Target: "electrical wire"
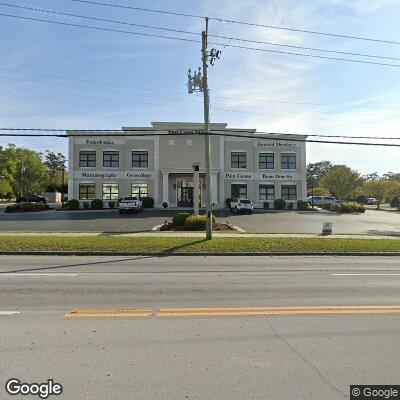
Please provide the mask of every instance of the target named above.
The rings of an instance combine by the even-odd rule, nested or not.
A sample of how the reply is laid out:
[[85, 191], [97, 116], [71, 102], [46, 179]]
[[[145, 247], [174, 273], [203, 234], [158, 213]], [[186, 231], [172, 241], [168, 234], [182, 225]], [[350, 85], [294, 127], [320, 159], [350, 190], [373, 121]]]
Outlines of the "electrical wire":
[[361, 36], [341, 34], [296, 28], [292, 28], [281, 26], [262, 24], [228, 19], [220, 17], [208, 17], [204, 15], [184, 13], [155, 9], [146, 8], [122, 5], [89, 0], [69, 0], [69, 1], [88, 4], [119, 8], [122, 9], [127, 9], [145, 12], [156, 13], [186, 17], [202, 19], [208, 18], [210, 20], [229, 23], [264, 28], [289, 31], [303, 33], [341, 38], [374, 42], [399, 45], [400, 41], [390, 40]]
[[[183, 30], [162, 27], [151, 25], [147, 25], [128, 22], [117, 20], [94, 17], [77, 14], [74, 14], [32, 7], [23, 6], [0, 2], [1, 6], [11, 7], [26, 10], [71, 17], [117, 24], [128, 26], [132, 26], [179, 33], [201, 36], [201, 33]], [[207, 36], [227, 40], [230, 42], [235, 41], [281, 47], [312, 51], [355, 56], [381, 59], [394, 60], [400, 61], [400, 58], [372, 54], [351, 52], [339, 50], [334, 50], [285, 44], [257, 40], [253, 40], [236, 37], [230, 37], [210, 34]]]
[[[192, 39], [179, 37], [168, 36], [122, 30], [116, 29], [92, 26], [90, 25], [76, 24], [58, 21], [47, 20], [38, 18], [29, 17], [0, 13], [0, 16], [33, 21], [80, 28], [91, 29], [99, 31], [103, 31], [128, 34], [139, 36], [151, 37], [195, 43], [199, 43], [200, 41]], [[257, 51], [286, 55], [298, 56], [302, 57], [349, 62], [363, 64], [375, 65], [400, 68], [400, 64], [385, 63], [363, 60], [359, 60], [341, 57], [335, 57], [312, 54], [291, 52], [292, 51], [282, 51], [269, 49], [235, 45], [227, 43], [209, 42], [209, 44], [224, 47], [237, 48], [237, 49]]]

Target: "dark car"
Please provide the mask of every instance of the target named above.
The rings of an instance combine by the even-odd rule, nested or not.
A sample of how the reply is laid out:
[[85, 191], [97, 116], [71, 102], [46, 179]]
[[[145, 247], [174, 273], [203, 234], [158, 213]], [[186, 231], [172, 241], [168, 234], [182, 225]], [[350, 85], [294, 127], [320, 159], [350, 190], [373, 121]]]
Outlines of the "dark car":
[[48, 198], [38, 195], [25, 195], [23, 196], [19, 196], [15, 199], [17, 203], [24, 202], [45, 203], [49, 202], [48, 201]]

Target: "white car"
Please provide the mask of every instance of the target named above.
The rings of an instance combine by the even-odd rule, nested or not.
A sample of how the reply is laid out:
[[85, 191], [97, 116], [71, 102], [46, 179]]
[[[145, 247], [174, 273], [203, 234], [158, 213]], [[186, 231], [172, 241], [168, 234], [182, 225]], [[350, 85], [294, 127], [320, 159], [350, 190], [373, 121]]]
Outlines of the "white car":
[[235, 213], [246, 212], [250, 214], [254, 213], [253, 212], [253, 205], [250, 199], [233, 199], [233, 200], [230, 204], [230, 210]]
[[120, 200], [119, 203], [119, 214], [122, 214], [126, 212], [138, 212], [142, 210], [143, 206], [143, 204], [139, 197], [134, 196], [132, 197], [126, 197]]
[[370, 205], [376, 205], [378, 202], [376, 198], [367, 198], [367, 204]]

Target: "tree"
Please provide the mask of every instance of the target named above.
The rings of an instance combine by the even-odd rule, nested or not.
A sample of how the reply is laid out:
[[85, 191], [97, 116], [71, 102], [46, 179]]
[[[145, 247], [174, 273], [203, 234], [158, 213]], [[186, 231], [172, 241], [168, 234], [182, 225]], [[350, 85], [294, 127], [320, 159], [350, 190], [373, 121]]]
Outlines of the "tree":
[[355, 190], [362, 185], [363, 181], [358, 172], [344, 165], [335, 165], [325, 174], [321, 180], [321, 185], [330, 191], [334, 195], [338, 198], [339, 202], [343, 202], [343, 200], [350, 199], [353, 195]]
[[307, 166], [307, 185], [309, 188], [313, 186], [314, 187], [318, 186], [320, 182], [323, 177], [333, 166], [331, 162], [329, 161], [322, 161], [314, 163], [309, 163]]
[[65, 170], [65, 166], [66, 160], [65, 156], [61, 153], [56, 153], [46, 150], [45, 161], [45, 165], [47, 166], [49, 173], [49, 184], [61, 184], [61, 175], [63, 170]]
[[400, 182], [400, 173], [387, 172], [381, 176], [385, 179], [392, 181], [396, 181]]
[[6, 198], [8, 198], [8, 194], [11, 194], [13, 190], [10, 184], [7, 180], [3, 179], [0, 178], [0, 199], [2, 200]]
[[[385, 191], [385, 196], [391, 199], [391, 203], [396, 205], [398, 212], [400, 209], [400, 182], [392, 181], [394, 182], [388, 182], [386, 192]], [[398, 200], [396, 201], [392, 201], [396, 199]]]
[[372, 197], [376, 198], [377, 202], [377, 209], [380, 209], [380, 206], [382, 201], [389, 186], [389, 181], [385, 179], [379, 178], [377, 179], [372, 179], [366, 182], [365, 181], [364, 188], [365, 193], [368, 197]]

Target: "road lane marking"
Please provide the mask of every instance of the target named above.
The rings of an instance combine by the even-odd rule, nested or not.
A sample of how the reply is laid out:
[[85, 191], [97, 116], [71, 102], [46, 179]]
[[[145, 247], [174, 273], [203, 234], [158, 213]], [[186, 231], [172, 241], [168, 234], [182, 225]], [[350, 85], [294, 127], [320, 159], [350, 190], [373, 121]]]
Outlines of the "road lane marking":
[[2, 316], [15, 315], [21, 313], [18, 311], [0, 311], [0, 316]]
[[65, 314], [65, 317], [70, 318], [113, 317], [178, 317], [201, 316], [239, 316], [284, 315], [312, 315], [335, 314], [400, 314], [400, 305], [387, 305], [383, 306], [306, 306], [284, 307], [259, 307], [237, 308], [164, 308], [157, 311], [150, 309], [96, 310], [74, 310]]
[[1, 273], [0, 271], [0, 277], [5, 276], [76, 276], [79, 274], [75, 273]]
[[332, 276], [400, 276], [400, 273], [331, 273]]
[[68, 318], [81, 318], [102, 317], [147, 317], [153, 315], [153, 310], [149, 309], [123, 309], [121, 310], [74, 310], [67, 313], [64, 316]]

